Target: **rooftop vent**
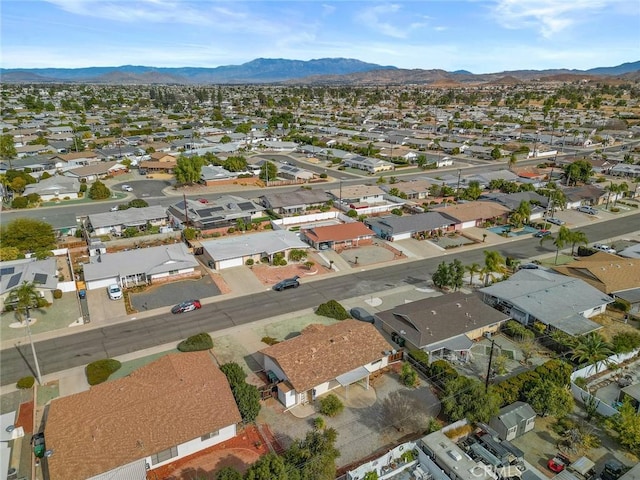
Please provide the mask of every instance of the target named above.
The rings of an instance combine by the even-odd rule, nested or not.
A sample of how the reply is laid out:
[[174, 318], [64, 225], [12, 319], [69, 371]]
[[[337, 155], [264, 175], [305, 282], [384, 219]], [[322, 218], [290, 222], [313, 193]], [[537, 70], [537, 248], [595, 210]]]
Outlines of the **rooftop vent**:
[[431, 310], [432, 315], [436, 315], [437, 312], [435, 310]]

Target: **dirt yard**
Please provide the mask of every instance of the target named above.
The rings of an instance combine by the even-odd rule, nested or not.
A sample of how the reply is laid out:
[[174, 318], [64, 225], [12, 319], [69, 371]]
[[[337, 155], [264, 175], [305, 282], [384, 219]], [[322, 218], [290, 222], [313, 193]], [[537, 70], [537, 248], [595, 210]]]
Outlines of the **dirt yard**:
[[616, 334], [626, 332], [637, 332], [639, 327], [639, 322], [630, 320], [625, 324], [625, 314], [617, 311], [608, 310], [604, 313], [590, 318], [604, 327], [603, 329], [599, 331], [605, 339], [605, 340], [610, 341]]

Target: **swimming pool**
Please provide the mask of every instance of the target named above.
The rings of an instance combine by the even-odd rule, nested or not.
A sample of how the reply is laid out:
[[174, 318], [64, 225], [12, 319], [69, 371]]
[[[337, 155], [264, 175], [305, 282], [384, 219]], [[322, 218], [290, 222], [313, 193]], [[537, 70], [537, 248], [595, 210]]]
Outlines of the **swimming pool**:
[[524, 226], [521, 230], [513, 231], [511, 225], [507, 225], [503, 226], [500, 226], [488, 228], [487, 230], [502, 236], [503, 233], [508, 232], [507, 236], [512, 237], [524, 235], [531, 235], [539, 231], [538, 229], [533, 227], [528, 226]]

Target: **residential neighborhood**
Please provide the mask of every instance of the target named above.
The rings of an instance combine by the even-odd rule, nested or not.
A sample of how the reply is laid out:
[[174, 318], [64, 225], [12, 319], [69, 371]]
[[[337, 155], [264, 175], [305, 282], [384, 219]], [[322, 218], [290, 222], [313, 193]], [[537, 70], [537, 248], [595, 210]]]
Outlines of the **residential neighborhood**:
[[134, 479], [139, 480], [252, 479], [488, 479], [635, 480], [640, 459], [640, 330], [640, 107], [637, 83], [566, 78], [509, 85], [493, 82], [457, 87], [395, 85], [381, 90], [370, 86], [200, 85], [2, 84], [2, 115], [0, 289], [1, 411], [0, 480]]

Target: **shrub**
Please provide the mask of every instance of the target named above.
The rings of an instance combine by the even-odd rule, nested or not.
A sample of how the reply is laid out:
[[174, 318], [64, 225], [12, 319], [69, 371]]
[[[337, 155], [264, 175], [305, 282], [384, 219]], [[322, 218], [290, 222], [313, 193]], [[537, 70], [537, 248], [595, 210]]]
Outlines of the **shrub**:
[[459, 375], [457, 371], [445, 360], [437, 360], [432, 363], [429, 366], [427, 373], [430, 378], [434, 382], [441, 388], [450, 380], [457, 378]]
[[258, 415], [261, 407], [260, 402], [260, 393], [256, 386], [247, 383], [243, 381], [243, 382], [233, 386], [232, 391], [235, 400], [244, 423], [252, 423]]
[[245, 381], [247, 375], [240, 365], [234, 362], [232, 362], [221, 365], [220, 369], [226, 376], [229, 383], [232, 387]]
[[608, 305], [608, 308], [615, 310], [617, 310], [625, 313], [629, 311], [631, 306], [629, 302], [621, 298], [617, 298], [614, 302]]
[[63, 294], [62, 290], [58, 289], [55, 289], [53, 292], [53, 297], [54, 299], [58, 299], [62, 298]]
[[247, 259], [245, 263], [247, 266], [251, 266], [254, 265], [255, 262], [254, 259], [250, 258], [248, 259]]
[[211, 337], [208, 333], [205, 332], [189, 337], [186, 339], [179, 343], [177, 347], [179, 351], [183, 352], [187, 352], [207, 350], [213, 348], [213, 342]]
[[329, 176], [325, 173], [321, 173], [320, 176], [320, 178], [325, 179]]
[[343, 412], [344, 406], [338, 397], [334, 394], [330, 394], [320, 400], [320, 413], [330, 417], [334, 417]]
[[414, 387], [418, 382], [418, 377], [417, 373], [408, 363], [404, 363], [400, 375], [400, 379], [403, 384], [408, 387]]
[[35, 378], [32, 376], [28, 376], [19, 379], [16, 384], [17, 389], [28, 389], [32, 388], [35, 382]]
[[323, 429], [325, 426], [325, 422], [324, 418], [320, 417], [316, 417], [313, 421], [313, 425], [314, 429], [319, 430]]
[[575, 385], [583, 389], [584, 390], [587, 384], [587, 379], [584, 377], [577, 377], [574, 381]]
[[414, 349], [409, 351], [408, 355], [416, 362], [428, 370], [429, 364], [429, 355], [425, 351], [418, 349]]
[[269, 345], [274, 345], [280, 342], [278, 340], [274, 338], [269, 336], [264, 336], [266, 337], [262, 337], [261, 341], [266, 344]]
[[592, 248], [583, 246], [579, 246], [577, 250], [577, 255], [580, 256], [590, 256], [596, 253], [598, 251]]
[[121, 368], [121, 363], [114, 359], [103, 359], [91, 363], [86, 366], [85, 371], [88, 383], [93, 386], [104, 382], [108, 380], [109, 376]]
[[333, 318], [339, 320], [344, 320], [351, 317], [350, 316], [344, 307], [340, 303], [335, 300], [331, 300], [321, 305], [316, 309], [316, 315], [324, 316], [329, 318]]
[[616, 213], [620, 212], [620, 208], [618, 207], [612, 207], [608, 210], [610, 210], [610, 212]]
[[612, 339], [612, 343], [613, 351], [617, 353], [627, 353], [632, 351], [640, 346], [640, 333], [636, 332], [622, 332], [615, 335]]
[[535, 338], [535, 334], [524, 326], [518, 322], [514, 320], [510, 320], [505, 323], [503, 327], [505, 334], [513, 338], [521, 341], [532, 340]]
[[16, 209], [20, 209], [27, 208], [28, 204], [28, 199], [25, 197], [19, 196], [14, 198], [11, 204], [11, 207]]

